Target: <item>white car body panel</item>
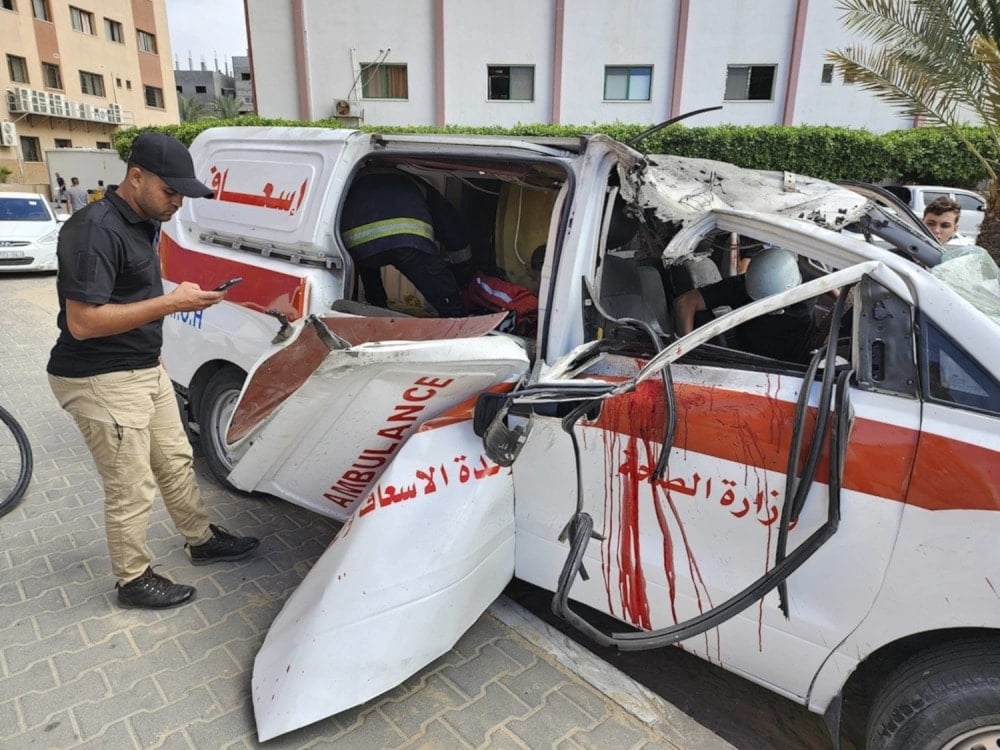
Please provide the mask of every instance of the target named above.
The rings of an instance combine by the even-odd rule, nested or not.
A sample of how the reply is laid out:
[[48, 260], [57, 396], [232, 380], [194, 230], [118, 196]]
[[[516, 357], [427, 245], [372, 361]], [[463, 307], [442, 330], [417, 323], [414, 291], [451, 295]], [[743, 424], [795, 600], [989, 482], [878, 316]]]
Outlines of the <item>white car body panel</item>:
[[[878, 649], [917, 633], [967, 626], [1000, 631], [998, 558], [993, 551], [1000, 510], [1000, 417], [922, 396], [923, 326], [935, 326], [993, 379], [1000, 370], [1000, 333], [994, 322], [911, 259], [832, 231], [864, 213], [865, 200], [841, 188], [800, 176], [749, 172], [716, 162], [656, 156], [652, 170], [635, 151], [602, 136], [593, 137], [577, 152], [522, 142], [471, 137], [383, 136], [317, 129], [244, 129], [207, 130], [192, 147], [199, 176], [220, 190], [221, 201], [189, 201], [165, 230], [160, 249], [167, 286], [189, 279], [206, 287], [242, 275], [221, 304], [197, 316], [173, 316], [165, 326], [164, 356], [174, 382], [191, 389], [215, 366], [234, 365], [249, 374], [227, 432], [234, 464], [227, 480], [240, 489], [264, 491], [346, 522], [341, 532], [277, 617], [254, 666], [254, 705], [262, 741], [357, 704], [394, 686], [449, 648], [513, 575], [554, 590], [570, 547], [559, 538], [576, 512], [577, 469], [570, 440], [556, 416], [539, 411], [509, 420], [530, 428], [511, 469], [499, 467], [470, 428], [475, 395], [512, 391], [514, 403], [534, 407], [533, 386], [608, 388], [599, 415], [579, 421], [581, 505], [604, 540], [590, 542], [583, 561], [591, 579], [574, 582], [569, 596], [644, 630], [662, 628], [711, 610], [775, 567], [776, 509], [782, 505], [801, 371], [776, 363], [706, 363], [691, 357], [712, 338], [750, 319], [846, 286], [875, 288], [895, 305], [886, 322], [906, 328], [893, 356], [913, 370], [910, 382], [890, 387], [859, 374], [885, 303], [853, 299], [851, 344], [837, 354], [836, 367], [853, 372], [839, 528], [788, 580], [787, 620], [774, 590], [721, 624], [683, 642], [683, 647], [821, 712], [829, 707], [852, 672]], [[557, 179], [539, 290], [539, 332], [532, 360], [524, 343], [480, 329], [462, 329], [456, 321], [388, 319], [357, 340], [346, 332], [361, 319], [328, 311], [352, 286], [351, 264], [336, 232], [340, 205], [357, 163], [370, 154], [412, 156], [461, 174], [496, 163], [501, 178]], [[693, 255], [704, 238], [721, 230], [790, 249], [831, 272], [786, 292], [739, 308], [646, 355], [594, 354], [602, 341], [589, 328], [600, 293], [613, 196], [618, 193], [675, 231], [654, 249], [665, 268]], [[824, 449], [800, 519], [789, 532], [789, 552], [827, 521], [829, 449]], [[664, 369], [672, 375], [679, 417], [666, 476], [651, 482], [665, 423]], [[957, 366], [944, 373], [941, 387], [975, 390]], [[809, 384], [811, 411], [819, 409], [819, 381]], [[550, 171], [517, 170], [535, 161]]]

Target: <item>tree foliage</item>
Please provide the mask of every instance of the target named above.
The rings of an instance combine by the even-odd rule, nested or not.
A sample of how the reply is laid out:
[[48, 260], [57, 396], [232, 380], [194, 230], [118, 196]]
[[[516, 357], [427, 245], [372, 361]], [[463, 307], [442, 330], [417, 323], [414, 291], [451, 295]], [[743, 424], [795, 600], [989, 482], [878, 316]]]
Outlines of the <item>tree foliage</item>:
[[216, 118], [229, 120], [239, 117], [240, 114], [241, 100], [234, 95], [214, 96], [212, 102]]
[[203, 102], [192, 97], [185, 97], [181, 96], [179, 99], [179, 114], [181, 122], [195, 122], [204, 118], [206, 114]]
[[[989, 179], [987, 211], [978, 241], [1000, 258], [1000, 188], [997, 155], [1000, 150], [1000, 0], [840, 0], [838, 7], [844, 11], [842, 18], [845, 27], [870, 41], [870, 46], [857, 45], [828, 53], [828, 59], [863, 88], [902, 111], [948, 129], [981, 164]], [[972, 139], [968, 122], [980, 123], [986, 138]]]

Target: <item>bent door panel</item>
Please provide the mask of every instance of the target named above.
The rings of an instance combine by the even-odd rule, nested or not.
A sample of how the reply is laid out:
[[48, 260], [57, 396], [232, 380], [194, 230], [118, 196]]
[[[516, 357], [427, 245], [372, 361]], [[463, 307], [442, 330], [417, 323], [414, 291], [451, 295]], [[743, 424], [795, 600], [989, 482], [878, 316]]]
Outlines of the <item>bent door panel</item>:
[[[663, 439], [666, 405], [662, 382], [653, 379], [605, 402], [596, 418], [577, 424], [583, 508], [594, 520], [594, 532], [603, 538], [590, 542], [583, 562], [590, 580], [577, 579], [570, 597], [643, 630], [667, 627], [719, 606], [773, 567], [801, 376], [793, 373], [674, 363], [672, 371], [676, 406], [676, 431], [666, 475], [652, 482]], [[876, 595], [893, 546], [919, 430], [919, 401], [849, 388], [854, 414], [846, 455], [839, 531], [788, 580], [790, 619], [784, 619], [775, 590], [716, 629], [685, 641], [683, 646], [790, 696], [806, 696], [812, 675], [834, 647], [862, 620]], [[532, 415], [528, 440], [514, 466], [518, 542], [516, 576], [553, 590], [569, 548], [557, 538], [575, 511], [576, 466], [570, 442], [556, 418]], [[789, 533], [789, 552], [826, 521], [828, 484], [827, 445], [798, 523]], [[613, 357], [583, 375], [594, 379], [603, 372], [628, 375], [629, 362]], [[808, 428], [814, 421], [819, 383], [811, 386]], [[636, 370], [646, 362], [633, 360]]]
[[[465, 337], [412, 341], [374, 341], [365, 333], [366, 343], [331, 350], [303, 330], [300, 345], [290, 354], [284, 349], [258, 365], [244, 389], [229, 431], [237, 461], [228, 479], [240, 489], [266, 492], [340, 520], [348, 518], [419, 425], [469, 400], [486, 389], [511, 387], [527, 368], [527, 357], [521, 343], [511, 337], [477, 335], [460, 326], [451, 334]], [[453, 321], [428, 320], [425, 324], [445, 337]], [[330, 323], [333, 333], [347, 330]], [[351, 320], [353, 328], [363, 324]]]
[[513, 572], [514, 546], [513, 497], [509, 471], [487, 461], [469, 420], [450, 416], [426, 422], [396, 455], [367, 498], [345, 525], [277, 615], [254, 662], [252, 692], [259, 739], [263, 741], [359, 704], [389, 690], [450, 649], [505, 587]]

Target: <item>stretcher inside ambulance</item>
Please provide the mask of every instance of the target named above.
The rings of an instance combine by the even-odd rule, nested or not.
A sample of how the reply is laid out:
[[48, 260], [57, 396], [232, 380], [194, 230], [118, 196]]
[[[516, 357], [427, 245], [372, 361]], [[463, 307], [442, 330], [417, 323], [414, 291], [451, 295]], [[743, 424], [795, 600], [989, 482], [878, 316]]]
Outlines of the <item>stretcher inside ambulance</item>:
[[[245, 278], [216, 309], [167, 322], [165, 359], [218, 479], [241, 492], [267, 492], [345, 523], [275, 620], [254, 664], [253, 695], [259, 738], [269, 739], [368, 700], [393, 687], [448, 650], [514, 576], [553, 591], [555, 609], [595, 641], [633, 650], [676, 644], [825, 714], [836, 733], [845, 691], [860, 692], [870, 747], [900, 747], [930, 731], [947, 740], [1000, 727], [1000, 717], [982, 709], [981, 675], [1000, 661], [999, 559], [992, 551], [1000, 510], [1000, 309], [995, 270], [977, 254], [951, 257], [909, 216], [852, 190], [797, 175], [754, 172], [707, 160], [647, 157], [603, 136], [558, 143], [444, 136], [371, 136], [351, 131], [246, 128], [207, 131], [191, 146], [197, 170], [217, 189], [215, 201], [189, 201], [163, 232], [160, 248], [167, 283]], [[339, 237], [339, 213], [354, 174], [373, 164], [401, 169], [433, 184], [469, 218], [476, 262], [530, 288], [540, 300], [534, 337], [497, 332], [505, 313], [456, 319], [430, 317], [401, 284], [387, 312], [360, 305], [351, 261]], [[802, 280], [785, 291], [738, 307], [711, 310], [690, 334], [677, 336], [674, 301], [685, 292], [735, 275], [745, 257], [766, 246], [785, 248], [795, 256]], [[816, 322], [806, 361], [785, 361], [739, 349], [740, 326], [806, 304]], [[934, 699], [948, 710], [900, 723], [891, 719], [938, 682], [914, 678], [928, 662], [966, 676]], [[622, 632], [602, 632], [587, 621], [582, 605], [620, 620]], [[887, 250], [838, 231], [849, 224], [892, 248]], [[544, 247], [540, 270], [529, 258]]]

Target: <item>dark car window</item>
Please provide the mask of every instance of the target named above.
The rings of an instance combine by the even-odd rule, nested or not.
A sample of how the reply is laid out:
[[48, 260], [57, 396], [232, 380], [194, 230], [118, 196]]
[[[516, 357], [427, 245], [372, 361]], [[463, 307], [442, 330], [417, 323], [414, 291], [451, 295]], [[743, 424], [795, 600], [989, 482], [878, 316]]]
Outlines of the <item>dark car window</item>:
[[981, 211], [984, 207], [984, 201], [981, 200], [973, 196], [969, 196], [962, 194], [956, 194], [956, 199], [963, 211]]
[[50, 221], [52, 217], [45, 203], [38, 199], [12, 198], [0, 198], [0, 221]]
[[940, 198], [949, 198], [950, 196], [949, 192], [937, 191], [931, 191], [929, 190], [924, 192], [924, 204], [925, 206], [930, 203], [934, 200]]
[[928, 319], [924, 318], [922, 325], [921, 365], [923, 372], [923, 389], [925, 399], [951, 404], [976, 410], [1000, 415], [1000, 385], [994, 377]]

